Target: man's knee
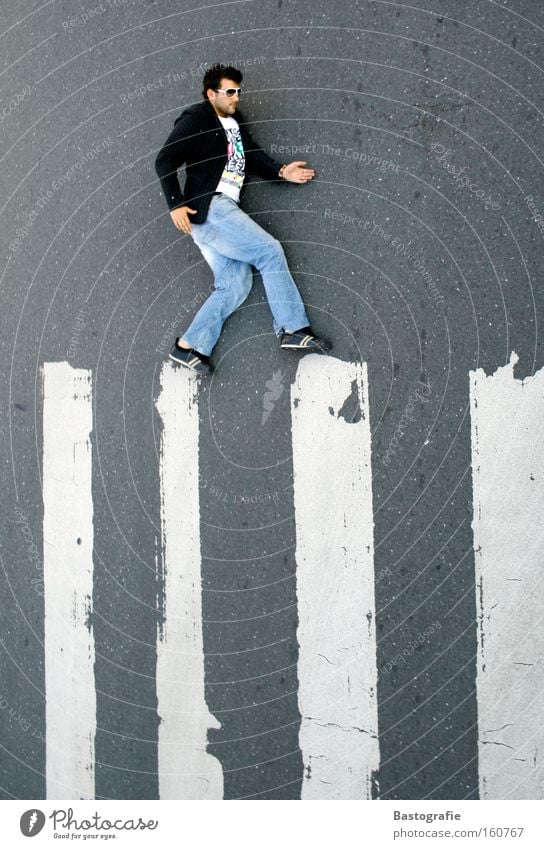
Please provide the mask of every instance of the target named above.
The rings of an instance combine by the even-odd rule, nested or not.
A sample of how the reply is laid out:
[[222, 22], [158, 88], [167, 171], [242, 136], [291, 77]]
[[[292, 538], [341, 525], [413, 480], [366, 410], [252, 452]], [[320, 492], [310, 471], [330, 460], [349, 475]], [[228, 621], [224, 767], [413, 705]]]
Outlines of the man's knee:
[[284, 252], [283, 247], [280, 241], [274, 238], [269, 242], [269, 250], [274, 254], [278, 254], [283, 256]]
[[252, 274], [249, 274], [244, 277], [239, 279], [237, 283], [236, 289], [236, 293], [238, 304], [242, 303], [248, 296], [252, 288], [253, 281]]
[[246, 299], [250, 292], [252, 287], [253, 279], [251, 272], [245, 274], [241, 274], [236, 272], [223, 276], [221, 280], [216, 282], [216, 289], [222, 293], [224, 298], [229, 304], [231, 309], [235, 309]]
[[259, 261], [256, 265], [258, 269], [271, 263], [283, 262], [285, 258], [284, 250], [279, 240], [272, 238], [261, 247]]

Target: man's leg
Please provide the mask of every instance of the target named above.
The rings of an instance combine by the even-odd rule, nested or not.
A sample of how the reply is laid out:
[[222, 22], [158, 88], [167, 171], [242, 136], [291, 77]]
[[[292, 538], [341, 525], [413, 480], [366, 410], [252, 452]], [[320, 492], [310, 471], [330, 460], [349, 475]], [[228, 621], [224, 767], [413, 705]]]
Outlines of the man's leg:
[[181, 347], [192, 348], [208, 357], [217, 341], [226, 318], [238, 308], [248, 296], [252, 286], [252, 272], [249, 264], [223, 256], [216, 250], [207, 244], [198, 243], [199, 248], [213, 272], [215, 289], [202, 305], [180, 340], [184, 343]]
[[[214, 248], [222, 256], [255, 266], [261, 274], [267, 298], [273, 317], [273, 325], [276, 335], [280, 336], [283, 330], [290, 333], [310, 324], [303, 302], [295, 282], [290, 274], [284, 252], [280, 242], [263, 229], [232, 200], [223, 195], [215, 198], [209, 209], [207, 221], [199, 227], [205, 227], [206, 246]], [[202, 248], [199, 242], [200, 233], [197, 228], [194, 236], [195, 242]], [[193, 225], [194, 232], [197, 225]]]

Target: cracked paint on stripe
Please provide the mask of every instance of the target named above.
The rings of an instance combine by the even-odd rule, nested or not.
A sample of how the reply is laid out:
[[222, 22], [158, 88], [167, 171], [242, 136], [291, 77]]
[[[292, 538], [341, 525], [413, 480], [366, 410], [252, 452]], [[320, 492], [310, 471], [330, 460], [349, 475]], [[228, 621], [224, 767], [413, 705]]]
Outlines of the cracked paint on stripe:
[[376, 791], [375, 783], [379, 762], [375, 617], [373, 515], [371, 479], [371, 445], [368, 409], [366, 364], [345, 362], [321, 355], [308, 355], [300, 362], [291, 394], [296, 539], [299, 663], [299, 710], [302, 717], [299, 738], [304, 767], [302, 799], [370, 799]]
[[95, 651], [92, 629], [93, 556], [92, 455], [90, 437], [92, 426], [91, 371], [73, 368], [66, 362], [50, 362], [43, 365], [43, 443], [44, 637], [46, 705], [46, 798], [51, 799], [94, 799], [96, 712], [96, 695], [94, 673]]
[[482, 369], [470, 372], [473, 494], [474, 510], [473, 522], [476, 575], [476, 601], [478, 614], [477, 683], [480, 797], [484, 799], [544, 799], [544, 772], [542, 768], [544, 697], [542, 682], [544, 675], [544, 539], [542, 518], [544, 511], [544, 369], [522, 381], [514, 378], [513, 369], [519, 357], [513, 352], [509, 363], [488, 377]]
[[159, 718], [159, 795], [161, 799], [223, 799], [223, 774], [220, 762], [206, 751], [208, 729], [220, 729], [220, 722], [210, 713], [205, 700], [204, 654], [202, 625], [200, 519], [198, 480], [198, 451], [199, 428], [197, 395], [198, 379], [188, 370], [168, 362], [162, 366], [160, 395], [156, 404], [162, 423], [160, 454], [161, 516], [163, 574], [162, 615], [157, 634], [157, 693]]

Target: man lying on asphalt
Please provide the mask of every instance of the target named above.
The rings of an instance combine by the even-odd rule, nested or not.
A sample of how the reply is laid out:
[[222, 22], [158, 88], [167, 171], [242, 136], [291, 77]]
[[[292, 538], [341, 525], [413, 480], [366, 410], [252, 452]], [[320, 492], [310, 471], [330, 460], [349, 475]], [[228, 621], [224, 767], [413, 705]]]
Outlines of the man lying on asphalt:
[[[282, 245], [239, 207], [239, 199], [246, 170], [268, 180], [282, 179], [288, 182], [303, 184], [314, 178], [315, 170], [301, 160], [282, 165], [260, 150], [245, 125], [245, 121], [238, 107], [243, 73], [233, 67], [217, 64], [207, 70], [203, 79], [203, 101], [186, 108], [176, 120], [173, 129], [155, 160], [155, 169], [160, 179], [174, 225], [183, 232], [190, 234], [212, 270], [215, 289], [202, 305], [182, 337], [177, 339], [169, 357], [200, 374], [211, 372], [210, 355], [227, 317], [243, 303], [252, 288], [252, 265], [260, 272], [273, 318], [273, 328], [282, 348], [301, 351], [326, 351], [331, 345], [313, 334], [299, 291], [289, 271]], [[186, 182], [182, 193], [176, 171], [186, 163]]]

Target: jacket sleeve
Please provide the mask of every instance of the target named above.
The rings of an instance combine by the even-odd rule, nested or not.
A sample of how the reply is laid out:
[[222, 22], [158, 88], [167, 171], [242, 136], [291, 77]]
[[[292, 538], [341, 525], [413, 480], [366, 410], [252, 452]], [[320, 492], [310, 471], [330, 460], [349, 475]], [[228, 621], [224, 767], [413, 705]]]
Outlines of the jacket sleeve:
[[247, 128], [244, 124], [243, 131], [244, 137], [243, 141], [244, 145], [244, 154], [248, 172], [256, 174], [262, 178], [268, 180], [274, 180], [278, 179], [278, 173], [283, 163], [273, 159], [259, 146]]
[[198, 122], [195, 116], [186, 111], [176, 120], [175, 125], [155, 159], [155, 170], [160, 180], [169, 210], [183, 205], [185, 201], [180, 185], [177, 174], [178, 169], [183, 165], [194, 150], [195, 142], [195, 137], [198, 133]]

